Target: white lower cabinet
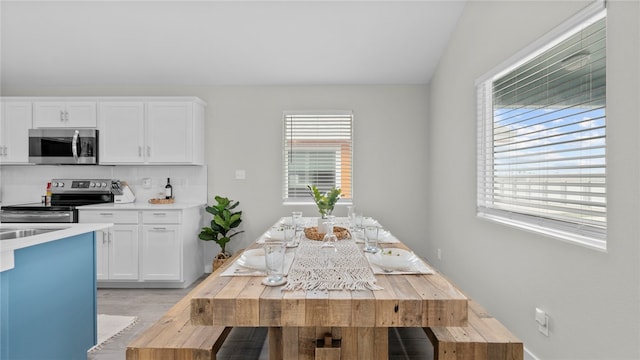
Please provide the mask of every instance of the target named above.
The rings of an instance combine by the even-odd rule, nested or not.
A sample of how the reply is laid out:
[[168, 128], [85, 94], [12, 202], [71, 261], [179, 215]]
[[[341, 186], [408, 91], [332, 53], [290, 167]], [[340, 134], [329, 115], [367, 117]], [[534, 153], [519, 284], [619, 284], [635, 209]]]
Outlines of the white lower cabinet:
[[142, 216], [143, 220], [142, 233], [141, 256], [142, 280], [181, 280], [181, 261], [182, 239], [180, 235], [180, 213], [175, 211], [143, 211]]
[[139, 238], [138, 213], [134, 211], [88, 211], [80, 210], [79, 223], [114, 223], [114, 226], [97, 233], [96, 240], [96, 270], [97, 280], [139, 280]]
[[153, 211], [149, 210], [99, 210], [79, 209], [79, 223], [114, 223], [108, 230], [97, 232], [96, 241], [97, 273], [98, 287], [186, 287], [204, 273], [198, 236], [200, 213], [196, 207], [190, 209]]
[[[139, 246], [138, 241], [138, 225], [116, 225], [108, 231], [108, 247], [103, 246], [101, 250], [107, 253], [106, 270], [102, 279], [99, 275], [97, 280], [138, 280], [139, 276], [139, 271], [138, 250]], [[105, 261], [103, 254], [98, 256]]]
[[179, 236], [179, 225], [144, 225], [142, 229], [142, 248], [141, 252], [142, 264], [142, 280], [180, 280], [181, 259], [179, 255], [181, 250], [181, 240]]

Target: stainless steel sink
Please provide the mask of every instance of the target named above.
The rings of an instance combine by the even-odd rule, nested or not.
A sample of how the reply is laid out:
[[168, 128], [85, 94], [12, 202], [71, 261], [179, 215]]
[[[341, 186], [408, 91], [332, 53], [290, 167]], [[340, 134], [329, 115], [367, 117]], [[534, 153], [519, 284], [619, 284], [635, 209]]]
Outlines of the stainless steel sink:
[[18, 228], [20, 229], [12, 228], [0, 228], [0, 240], [6, 240], [19, 238], [37, 235], [54, 231], [64, 229], [62, 228]]

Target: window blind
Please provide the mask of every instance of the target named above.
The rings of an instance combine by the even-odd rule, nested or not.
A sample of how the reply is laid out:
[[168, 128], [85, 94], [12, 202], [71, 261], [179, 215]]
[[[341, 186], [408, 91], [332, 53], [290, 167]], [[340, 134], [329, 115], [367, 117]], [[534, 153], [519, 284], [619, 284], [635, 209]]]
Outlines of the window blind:
[[529, 56], [526, 60], [480, 83], [477, 88], [478, 108], [478, 214], [523, 223], [533, 229], [548, 229], [554, 233], [562, 233], [592, 239], [596, 242], [604, 241], [606, 234], [606, 17], [602, 14], [567, 34], [552, 46]]
[[313, 201], [306, 185], [316, 185], [321, 192], [325, 192], [334, 187], [342, 189], [341, 199], [352, 200], [352, 162], [353, 114], [348, 111], [334, 111], [332, 112], [288, 112], [284, 113], [283, 158], [283, 196], [284, 202], [308, 202]]

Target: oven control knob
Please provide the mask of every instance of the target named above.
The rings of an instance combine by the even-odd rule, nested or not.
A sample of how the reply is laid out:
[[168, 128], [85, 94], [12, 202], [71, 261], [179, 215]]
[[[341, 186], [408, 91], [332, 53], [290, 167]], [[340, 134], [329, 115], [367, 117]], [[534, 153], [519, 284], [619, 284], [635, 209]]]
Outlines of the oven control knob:
[[58, 187], [64, 187], [64, 183], [63, 182], [59, 182], [55, 185]]
[[101, 185], [103, 188], [106, 188], [107, 184], [104, 182], [102, 182]]
[[94, 182], [90, 182], [89, 186], [92, 188], [96, 187], [95, 186], [95, 183]]

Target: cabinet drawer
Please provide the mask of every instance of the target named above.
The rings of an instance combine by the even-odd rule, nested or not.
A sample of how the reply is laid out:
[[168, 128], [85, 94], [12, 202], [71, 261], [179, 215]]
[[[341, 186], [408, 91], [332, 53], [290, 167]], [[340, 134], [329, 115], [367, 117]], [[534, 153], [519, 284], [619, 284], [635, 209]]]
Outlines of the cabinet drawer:
[[138, 217], [138, 211], [112, 211], [108, 210], [98, 211], [85, 211], [79, 210], [79, 222], [84, 223], [106, 223], [129, 224], [136, 224], [139, 222]]
[[160, 210], [158, 211], [146, 211], [142, 212], [142, 217], [143, 223], [148, 224], [180, 224], [180, 211], [164, 211]]

